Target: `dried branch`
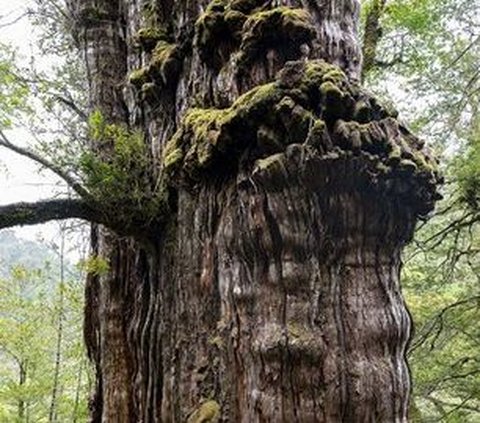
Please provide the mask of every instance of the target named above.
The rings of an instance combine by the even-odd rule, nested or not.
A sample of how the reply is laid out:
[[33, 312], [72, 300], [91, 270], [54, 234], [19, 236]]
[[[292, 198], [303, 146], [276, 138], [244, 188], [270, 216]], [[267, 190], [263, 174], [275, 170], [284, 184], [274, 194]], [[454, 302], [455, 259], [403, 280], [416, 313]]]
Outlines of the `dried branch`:
[[86, 122], [88, 118], [87, 114], [80, 109], [74, 102], [75, 101], [71, 100], [59, 95], [53, 95], [54, 99], [61, 103], [65, 105], [79, 116], [82, 120]]

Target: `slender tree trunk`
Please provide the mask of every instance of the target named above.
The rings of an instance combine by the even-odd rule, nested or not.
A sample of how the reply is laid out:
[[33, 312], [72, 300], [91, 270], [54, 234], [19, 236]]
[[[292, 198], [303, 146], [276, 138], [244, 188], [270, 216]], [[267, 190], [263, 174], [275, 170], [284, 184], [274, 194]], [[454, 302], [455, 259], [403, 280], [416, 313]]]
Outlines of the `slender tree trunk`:
[[53, 379], [52, 396], [49, 413], [49, 422], [54, 423], [57, 419], [57, 404], [60, 385], [60, 376], [61, 368], [64, 325], [64, 299], [65, 267], [65, 226], [61, 225], [61, 236], [59, 253], [60, 265], [60, 279], [58, 288], [59, 296], [57, 305], [58, 309], [57, 340], [56, 345], [54, 370]]
[[77, 379], [76, 384], [74, 404], [72, 412], [72, 422], [75, 423], [78, 421], [78, 413], [80, 401], [80, 393], [82, 389], [83, 378], [83, 374], [85, 370], [86, 361], [85, 360], [81, 360], [79, 365]]
[[[26, 363], [20, 361], [19, 366], [19, 386], [21, 390], [27, 381], [27, 376]], [[18, 402], [18, 413], [19, 421], [23, 422], [26, 418], [26, 411], [27, 405], [23, 398], [21, 398]]]
[[[358, 110], [368, 96], [358, 93], [355, 108], [344, 95], [341, 101], [332, 81], [345, 78], [316, 60], [320, 58], [341, 67], [351, 83], [359, 80], [361, 60], [356, 31], [359, 7], [358, 0], [251, 1], [162, 0], [77, 0], [91, 82], [92, 107], [100, 109], [110, 120], [145, 129], [158, 175], [165, 176], [169, 141], [176, 132], [184, 144], [194, 144], [184, 158], [183, 176], [169, 181], [171, 213], [163, 230], [152, 229], [149, 247], [133, 239], [121, 239], [100, 227], [92, 231], [92, 250], [110, 259], [111, 271], [105, 276], [87, 279], [85, 335], [90, 358], [96, 365], [97, 387], [91, 403], [92, 422], [406, 422], [410, 385], [404, 350], [410, 335], [410, 319], [399, 289], [400, 252], [411, 237], [420, 205], [407, 201], [408, 172], [378, 185], [365, 162], [379, 153], [372, 146], [366, 155], [344, 154], [339, 146], [320, 155], [306, 147], [313, 125], [302, 136], [301, 125], [287, 123], [296, 116], [324, 116], [327, 133], [341, 146], [341, 119], [331, 114], [354, 108], [358, 121], [379, 129], [392, 143], [395, 138], [412, 155], [418, 144], [385, 112], [366, 117]], [[230, 136], [236, 140], [228, 156], [212, 165], [208, 160], [219, 145], [203, 151], [193, 143], [202, 136], [220, 137], [228, 124], [212, 124], [198, 135], [185, 117], [192, 107], [211, 108], [218, 116], [233, 104]], [[322, 90], [308, 91], [319, 103], [307, 114], [301, 106], [305, 92], [310, 69], [325, 68]], [[268, 134], [280, 130], [290, 146], [268, 143]], [[269, 128], [269, 112], [281, 114], [285, 107], [292, 112]], [[286, 96], [263, 102], [260, 97], [269, 87]], [[262, 85], [262, 89], [235, 102], [243, 94]], [[261, 137], [270, 146], [261, 151]], [[355, 143], [355, 135], [349, 135], [346, 142]], [[323, 103], [331, 111], [322, 115]], [[242, 101], [259, 106], [249, 109]], [[275, 77], [284, 68], [283, 77]]]

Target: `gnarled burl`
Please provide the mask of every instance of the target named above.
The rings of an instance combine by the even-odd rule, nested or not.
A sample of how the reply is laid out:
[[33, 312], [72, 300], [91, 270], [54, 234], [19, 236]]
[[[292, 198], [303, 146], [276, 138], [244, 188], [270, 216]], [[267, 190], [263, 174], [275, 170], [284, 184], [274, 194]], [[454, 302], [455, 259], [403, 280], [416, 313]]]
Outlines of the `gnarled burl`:
[[120, 238], [101, 228], [93, 232], [94, 249], [111, 260], [111, 272], [105, 276], [88, 279], [85, 335], [98, 383], [91, 404], [93, 422], [406, 422], [410, 381], [405, 355], [411, 324], [399, 287], [402, 248], [411, 239], [417, 219], [433, 210], [439, 178], [435, 162], [417, 138], [398, 120], [395, 111], [385, 107], [357, 84], [361, 66], [357, 37], [358, 1], [349, 0], [262, 1], [250, 0], [179, 1], [77, 0], [81, 17], [94, 8], [97, 18], [80, 20], [92, 82], [92, 105], [114, 120], [146, 130], [159, 182], [167, 187], [170, 209], [162, 228], [151, 228], [147, 243], [131, 238]]

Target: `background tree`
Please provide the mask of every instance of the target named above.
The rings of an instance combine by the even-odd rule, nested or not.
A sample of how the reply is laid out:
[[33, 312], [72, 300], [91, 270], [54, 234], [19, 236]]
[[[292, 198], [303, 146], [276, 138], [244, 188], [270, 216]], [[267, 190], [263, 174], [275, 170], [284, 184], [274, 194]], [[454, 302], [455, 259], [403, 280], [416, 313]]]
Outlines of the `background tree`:
[[[435, 142], [438, 149], [445, 151], [444, 164], [447, 181], [444, 199], [431, 222], [423, 226], [407, 255], [404, 283], [404, 290], [417, 327], [410, 354], [414, 383], [414, 399], [423, 421], [475, 421], [479, 419], [478, 394], [479, 362], [471, 357], [477, 355], [479, 338], [477, 325], [479, 284], [478, 279], [478, 168], [478, 115], [479, 89], [478, 58], [480, 54], [478, 7], [474, 2], [425, 0], [420, 2], [386, 2], [380, 15], [372, 2], [364, 3], [365, 39], [375, 39], [375, 53], [367, 73], [368, 84], [377, 91], [385, 92], [384, 79], [402, 81], [404, 89], [389, 93], [400, 99], [397, 103], [412, 125]], [[367, 36], [372, 20], [377, 24], [373, 30], [377, 37]]]
[[[58, 279], [63, 267], [57, 268], [57, 261], [65, 261], [61, 248], [58, 256], [41, 244], [19, 240], [12, 233], [2, 233], [0, 239], [3, 251], [15, 252], [16, 256], [2, 255], [0, 288], [0, 420], [21, 423], [32, 421], [84, 421], [87, 417], [87, 403], [88, 393], [91, 388], [91, 378], [81, 337], [82, 330], [83, 288], [80, 274], [68, 263], [63, 264], [64, 280]], [[60, 315], [63, 327], [59, 326]]]

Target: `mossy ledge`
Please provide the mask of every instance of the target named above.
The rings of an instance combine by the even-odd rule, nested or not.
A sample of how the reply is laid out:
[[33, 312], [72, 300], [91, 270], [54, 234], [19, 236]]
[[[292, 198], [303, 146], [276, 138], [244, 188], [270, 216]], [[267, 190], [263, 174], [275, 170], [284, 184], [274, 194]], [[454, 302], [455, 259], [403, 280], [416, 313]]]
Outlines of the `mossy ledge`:
[[157, 42], [150, 55], [150, 59], [144, 67], [132, 71], [129, 76], [129, 81], [135, 88], [139, 94], [142, 100], [150, 101], [156, 98], [156, 92], [160, 91], [177, 78], [181, 68], [183, 60], [179, 45], [163, 40]]
[[241, 66], [247, 66], [258, 57], [263, 55], [270, 48], [274, 48], [280, 51], [283, 57], [287, 59], [299, 59], [302, 54], [300, 47], [304, 44], [310, 44], [315, 37], [315, 29], [311, 21], [310, 16], [305, 9], [297, 8], [291, 8], [282, 6], [269, 10], [255, 13], [248, 18], [245, 23], [242, 30], [242, 41], [240, 46], [239, 61]]
[[264, 1], [244, 0], [235, 0], [231, 1], [213, 0], [205, 11], [198, 19], [195, 26], [196, 30], [196, 42], [200, 56], [204, 62], [213, 67], [219, 68], [234, 51], [238, 51], [238, 64], [244, 68], [259, 57], [263, 57], [268, 49], [276, 49], [285, 60], [299, 59], [302, 54], [300, 47], [304, 44], [310, 45], [315, 37], [315, 29], [308, 13], [305, 9], [282, 6], [267, 10]]
[[[186, 113], [179, 129], [167, 144], [164, 154], [163, 171], [168, 184], [173, 185], [181, 181], [192, 186], [205, 179], [227, 178], [240, 170], [252, 171], [255, 165], [267, 166], [265, 160], [275, 163], [271, 158], [285, 152], [289, 145], [299, 145], [312, 156], [344, 159], [351, 156], [361, 158], [365, 166], [364, 173], [373, 184], [380, 180], [389, 181], [396, 186], [396, 181], [415, 181], [414, 193], [408, 192], [412, 203], [418, 203], [419, 214], [424, 214], [430, 210], [438, 196], [436, 188], [441, 179], [437, 167], [437, 162], [424, 147], [423, 143], [396, 119], [397, 113], [381, 105], [374, 97], [358, 86], [350, 83], [344, 73], [336, 67], [319, 60], [304, 62], [288, 62], [273, 82], [258, 86], [240, 97], [227, 109], [192, 109]], [[399, 189], [391, 188], [397, 196]]]
[[186, 423], [214, 423], [219, 421], [220, 415], [220, 405], [215, 401], [211, 400], [203, 403], [198, 409], [194, 411], [188, 419]]
[[143, 27], [135, 34], [134, 39], [136, 43], [145, 51], [149, 52], [154, 49], [158, 42], [163, 41], [169, 41], [168, 32], [162, 28], [155, 26], [150, 26], [148, 27]]
[[162, 40], [158, 42], [152, 52], [151, 57], [146, 66], [135, 70], [130, 74], [129, 79], [132, 84], [136, 86], [140, 86], [147, 82], [156, 82], [161, 84], [165, 84], [177, 73], [179, 64], [181, 57], [177, 45]]

